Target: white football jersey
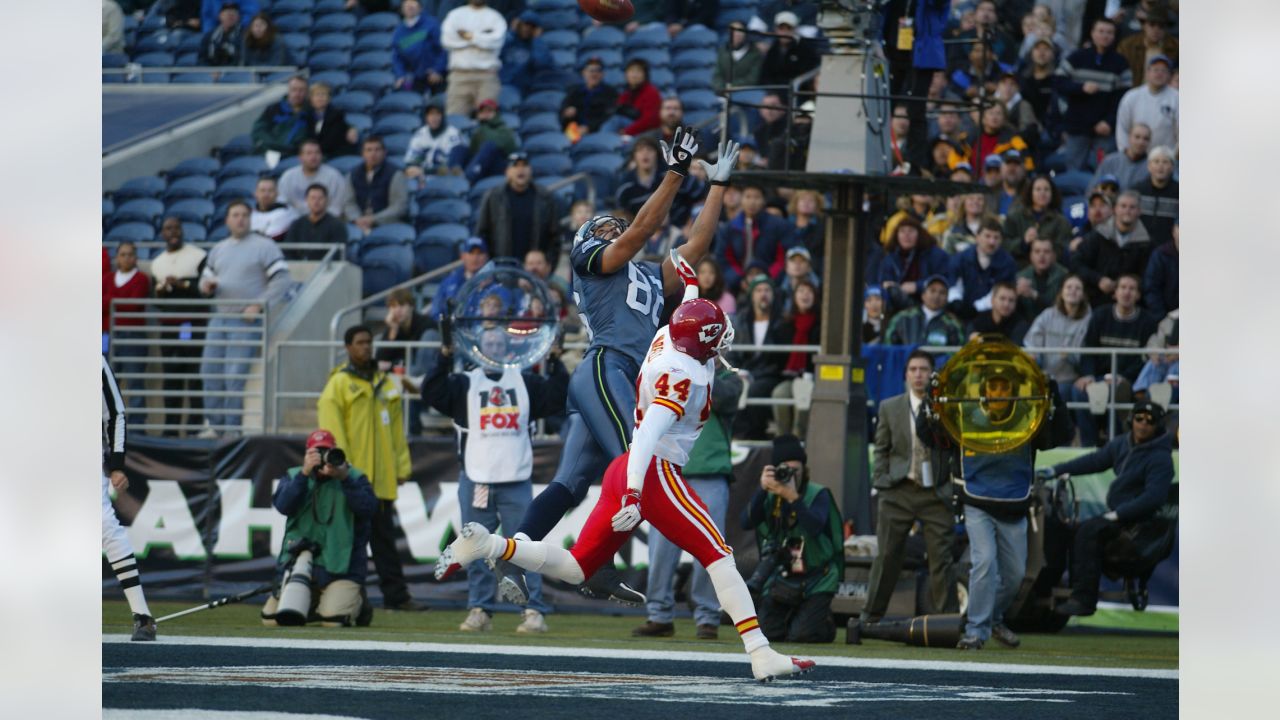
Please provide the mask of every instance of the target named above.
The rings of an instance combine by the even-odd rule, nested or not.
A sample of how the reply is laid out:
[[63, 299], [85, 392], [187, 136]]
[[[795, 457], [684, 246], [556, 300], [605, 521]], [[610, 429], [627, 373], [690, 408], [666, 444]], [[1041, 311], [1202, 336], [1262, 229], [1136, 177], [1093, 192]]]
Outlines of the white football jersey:
[[641, 366], [637, 382], [637, 399], [634, 424], [638, 428], [647, 410], [653, 405], [661, 405], [673, 411], [678, 419], [661, 438], [654, 454], [679, 466], [685, 465], [696, 440], [711, 411], [711, 386], [714, 376], [714, 359], [701, 363], [677, 349], [673, 344], [667, 327], [663, 326], [656, 334]]

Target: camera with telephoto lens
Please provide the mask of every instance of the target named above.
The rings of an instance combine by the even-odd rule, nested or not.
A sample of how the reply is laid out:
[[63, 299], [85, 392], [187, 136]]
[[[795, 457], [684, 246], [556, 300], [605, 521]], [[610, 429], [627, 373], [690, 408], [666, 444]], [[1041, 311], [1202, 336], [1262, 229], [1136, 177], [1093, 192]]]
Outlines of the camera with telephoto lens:
[[760, 560], [750, 578], [746, 581], [746, 585], [753, 594], [758, 595], [762, 593], [764, 584], [774, 573], [782, 562], [782, 549], [776, 543], [768, 542], [761, 549]]
[[781, 484], [792, 484], [799, 476], [801, 470], [786, 464], [779, 464], [774, 471], [776, 481]]
[[335, 448], [318, 448], [321, 463], [327, 465], [334, 467], [340, 467], [346, 464], [346, 456], [342, 449], [334, 447]]

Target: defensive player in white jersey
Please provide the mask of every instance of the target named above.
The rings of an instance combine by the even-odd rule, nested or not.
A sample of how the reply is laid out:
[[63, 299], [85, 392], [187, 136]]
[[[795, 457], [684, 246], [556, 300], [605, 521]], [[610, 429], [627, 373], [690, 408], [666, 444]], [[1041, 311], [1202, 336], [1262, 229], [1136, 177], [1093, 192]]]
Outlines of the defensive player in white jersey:
[[449, 550], [454, 562], [465, 564], [478, 559], [506, 560], [522, 568], [577, 584], [614, 556], [642, 520], [648, 520], [654, 528], [705, 566], [723, 609], [730, 615], [745, 644], [756, 679], [763, 681], [810, 670], [814, 661], [787, 657], [774, 651], [759, 627], [750, 594], [735, 564], [733, 553], [698, 496], [686, 483], [680, 470], [710, 413], [710, 392], [716, 355], [729, 347], [734, 329], [716, 303], [697, 298], [697, 277], [691, 267], [681, 261], [677, 267], [686, 284], [685, 301], [674, 311], [669, 325], [660, 329], [652, 342], [637, 379], [636, 424], [630, 450], [617, 457], [605, 472], [601, 495], [574, 547], [566, 550], [554, 543], [506, 538], [491, 534], [480, 524], [467, 523]]

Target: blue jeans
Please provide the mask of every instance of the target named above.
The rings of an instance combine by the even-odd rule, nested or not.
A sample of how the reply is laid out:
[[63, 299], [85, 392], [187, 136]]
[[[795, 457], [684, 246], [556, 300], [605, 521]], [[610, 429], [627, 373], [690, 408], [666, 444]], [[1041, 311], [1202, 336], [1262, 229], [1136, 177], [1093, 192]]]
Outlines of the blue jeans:
[[1067, 170], [1086, 170], [1091, 171], [1097, 166], [1099, 151], [1104, 155], [1114, 151], [1116, 147], [1114, 136], [1098, 137], [1091, 135], [1078, 135], [1068, 134], [1059, 152], [1066, 164]]
[[[127, 344], [117, 342], [114, 352], [115, 360], [115, 372], [122, 374], [139, 374], [145, 372], [150, 348], [145, 344]], [[129, 411], [128, 423], [142, 423], [145, 419], [134, 414], [145, 409], [145, 397], [131, 391], [144, 389], [145, 382], [139, 378], [120, 381], [121, 390]], [[115, 333], [115, 340], [137, 341], [147, 339], [147, 334], [141, 331], [118, 329]]]
[[[478, 522], [491, 532], [496, 532], [500, 524], [506, 534], [512, 534], [520, 524], [532, 500], [532, 480], [489, 485], [489, 498], [485, 508], [474, 507], [475, 484], [463, 473], [459, 474], [459, 500], [462, 523]], [[483, 560], [477, 560], [467, 566], [468, 590], [468, 608], [482, 608], [491, 614], [497, 607], [496, 589], [497, 585], [496, 576]], [[525, 578], [529, 594], [528, 608], [547, 614], [552, 609], [542, 600], [542, 575], [526, 571]]]
[[243, 342], [260, 340], [261, 334], [258, 330], [262, 324], [259, 319], [248, 320], [236, 318], [214, 318], [209, 321], [206, 332], [206, 345], [203, 351], [200, 369], [205, 391], [236, 393], [229, 396], [207, 396], [204, 400], [205, 414], [212, 428], [240, 432], [242, 422], [243, 392], [246, 382], [244, 378], [228, 377], [223, 375], [244, 375], [249, 372], [252, 359], [256, 356], [258, 349], [255, 345], [226, 346], [214, 344], [225, 341]]
[[[647, 594], [647, 619], [656, 623], [672, 623], [674, 618], [674, 578], [682, 550], [654, 529], [650, 529], [648, 540], [649, 564]], [[697, 625], [719, 626], [721, 608], [709, 575], [700, 563], [694, 562], [689, 592], [695, 604], [694, 618]], [[723, 528], [729, 499], [728, 480], [723, 476], [685, 476], [688, 485], [706, 505], [710, 516], [718, 528]]]
[[1012, 522], [998, 519], [977, 507], [965, 505], [965, 526], [970, 544], [971, 565], [968, 589], [969, 597], [965, 635], [986, 641], [990, 638], [992, 625], [1003, 623], [1005, 611], [1016, 597], [1025, 572], [1028, 550], [1026, 516]]

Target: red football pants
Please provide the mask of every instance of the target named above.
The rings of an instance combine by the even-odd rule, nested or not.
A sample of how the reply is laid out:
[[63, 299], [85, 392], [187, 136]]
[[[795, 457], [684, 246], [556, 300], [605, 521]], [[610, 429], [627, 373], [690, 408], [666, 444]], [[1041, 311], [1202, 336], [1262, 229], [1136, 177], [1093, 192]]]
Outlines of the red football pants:
[[[641, 516], [670, 541], [693, 556], [704, 567], [732, 554], [732, 550], [710, 517], [703, 502], [684, 480], [679, 467], [655, 456], [646, 471], [640, 502]], [[610, 561], [630, 537], [631, 532], [613, 532], [611, 520], [621, 507], [621, 500], [627, 489], [626, 474], [629, 452], [618, 456], [607, 468], [602, 485], [602, 492], [577, 541], [570, 550], [586, 577], [592, 576], [598, 568]]]

